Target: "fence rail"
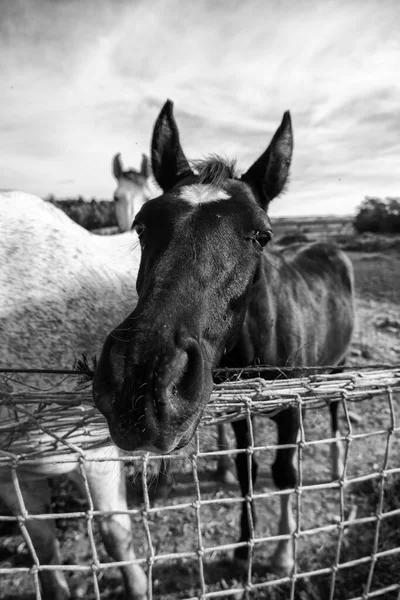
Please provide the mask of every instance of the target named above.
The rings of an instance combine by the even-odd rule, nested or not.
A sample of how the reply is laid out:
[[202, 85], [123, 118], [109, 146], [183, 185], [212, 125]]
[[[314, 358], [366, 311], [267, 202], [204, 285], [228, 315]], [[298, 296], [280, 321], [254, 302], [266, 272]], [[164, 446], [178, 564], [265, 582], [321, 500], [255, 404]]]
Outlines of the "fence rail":
[[[19, 490], [22, 475], [39, 463], [47, 462], [51, 465], [78, 463], [84, 480], [89, 510], [76, 508], [55, 513], [32, 514], [25, 508], [24, 499], [19, 491], [20, 515], [0, 514], [0, 526], [9, 523], [18, 524], [33, 559], [33, 567], [0, 564], [0, 577], [28, 575], [33, 578], [36, 596], [40, 599], [39, 572], [56, 570], [92, 575], [94, 598], [102, 598], [99, 581], [104, 573], [124, 563], [103, 561], [96, 548], [95, 519], [121, 513], [129, 515], [142, 531], [136, 563], [147, 569], [150, 598], [181, 598], [185, 600], [238, 597], [269, 597], [264, 594], [275, 592], [272, 598], [315, 598], [363, 600], [370, 598], [400, 599], [400, 582], [398, 574], [400, 536], [392, 533], [400, 530], [400, 428], [397, 421], [400, 404], [400, 366], [330, 374], [314, 373], [304, 377], [267, 381], [261, 378], [229, 380], [215, 385], [210, 402], [205, 409], [200, 430], [190, 451], [168, 456], [148, 455], [91, 456], [88, 451], [111, 443], [105, 421], [93, 406], [89, 386], [80, 386], [71, 392], [71, 377], [61, 377], [61, 383], [46, 392], [17, 385], [18, 374], [0, 376], [0, 469], [10, 469], [15, 487]], [[269, 438], [267, 417], [272, 417], [289, 406], [298, 406], [300, 420], [300, 435], [297, 444], [298, 484], [292, 490], [275, 491], [270, 481], [262, 480], [243, 501], [237, 489], [209, 486], [210, 462], [222, 455], [234, 457], [240, 452], [256, 456], [259, 463], [283, 446], [261, 443]], [[48, 522], [62, 519], [73, 525], [76, 519], [84, 520], [89, 556], [85, 563], [53, 565], [40, 563], [26, 528], [28, 520]], [[122, 462], [135, 473], [139, 471], [144, 501], [124, 511], [95, 511], [85, 472], [91, 462]], [[327, 481], [324, 465], [329, 450], [339, 440], [328, 431], [327, 404], [339, 400], [344, 417], [344, 431], [340, 438], [344, 445], [344, 470], [339, 480]], [[252, 445], [245, 450], [209, 448], [211, 427], [244, 418], [248, 420]], [[177, 491], [175, 497], [163, 502], [151, 499], [148, 473], [162, 458], [176, 467]], [[263, 566], [273, 544], [289, 537], [293, 542], [296, 565], [291, 576], [272, 579]], [[276, 502], [288, 493], [294, 496], [296, 526], [293, 535], [278, 535], [266, 524], [269, 514], [276, 515]], [[235, 542], [236, 530], [231, 524], [243, 502], [261, 507], [261, 526], [252, 529], [250, 542]], [[241, 546], [249, 546], [250, 562], [240, 578], [230, 562], [219, 580], [213, 565], [217, 558]], [[177, 542], [162, 539], [158, 527], [190, 528], [191, 535], [176, 533]], [[170, 592], [176, 582], [165, 570], [179, 564], [183, 571], [182, 584]], [[357, 548], [357, 538], [364, 540]]]

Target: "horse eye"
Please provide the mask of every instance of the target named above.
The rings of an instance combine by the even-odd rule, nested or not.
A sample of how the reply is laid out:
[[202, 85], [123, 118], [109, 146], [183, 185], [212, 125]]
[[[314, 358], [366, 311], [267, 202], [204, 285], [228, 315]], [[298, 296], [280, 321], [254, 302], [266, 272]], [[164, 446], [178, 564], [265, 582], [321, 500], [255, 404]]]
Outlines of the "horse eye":
[[250, 238], [252, 242], [257, 244], [263, 248], [271, 241], [272, 237], [272, 232], [269, 230], [265, 231], [255, 231], [251, 238]]
[[263, 247], [264, 247], [271, 241], [272, 237], [272, 232], [268, 230], [264, 232], [258, 232], [257, 238], [256, 238], [259, 244]]
[[143, 225], [134, 223], [132, 227], [138, 235], [139, 239], [143, 236], [145, 229], [145, 228]]

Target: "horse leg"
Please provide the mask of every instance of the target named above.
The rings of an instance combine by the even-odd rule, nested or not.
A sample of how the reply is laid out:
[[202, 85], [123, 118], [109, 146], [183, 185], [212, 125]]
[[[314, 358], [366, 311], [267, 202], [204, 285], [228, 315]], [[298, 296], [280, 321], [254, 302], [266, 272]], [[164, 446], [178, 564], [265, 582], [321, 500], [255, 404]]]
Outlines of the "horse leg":
[[[344, 469], [344, 449], [342, 441], [340, 438], [341, 434], [339, 427], [338, 413], [339, 403], [338, 401], [329, 402], [329, 408], [331, 419], [332, 436], [337, 440], [331, 444], [331, 458], [332, 480], [340, 479], [343, 475]], [[343, 373], [343, 367], [346, 361], [344, 359], [337, 368], [333, 369], [331, 373]]]
[[[294, 463], [296, 452], [296, 448], [277, 449], [276, 458], [272, 466], [272, 473], [274, 482], [279, 490], [294, 488], [297, 481], [297, 470]], [[299, 428], [299, 417], [297, 407], [289, 407], [281, 412], [273, 418], [278, 427], [278, 445], [296, 444]], [[279, 541], [272, 560], [273, 569], [286, 574], [290, 574], [293, 569], [294, 563], [293, 544], [291, 539], [287, 539]], [[280, 510], [279, 535], [285, 535], [292, 534], [295, 529], [295, 522], [292, 508], [291, 493], [280, 495]]]
[[[248, 542], [251, 538], [251, 526], [249, 517], [247, 496], [249, 492], [250, 483], [249, 476], [248, 456], [246, 452], [236, 454], [236, 465], [238, 478], [242, 496], [246, 501], [242, 503], [241, 524], [241, 529], [240, 542]], [[236, 437], [237, 449], [246, 449], [251, 446], [251, 441], [249, 433], [249, 429], [247, 420], [240, 420], [232, 423], [234, 431]], [[249, 547], [245, 546], [235, 549], [235, 558], [242, 561], [248, 561]], [[252, 484], [254, 485], [257, 476], [258, 466], [253, 454], [251, 456], [251, 466]], [[252, 500], [250, 504], [251, 518], [254, 529], [256, 522], [256, 516]]]
[[[222, 455], [218, 457], [217, 478], [222, 482], [226, 484], [236, 484], [236, 479], [231, 470], [231, 462], [228, 455]], [[218, 435], [218, 450], [229, 450], [229, 443], [227, 435], [226, 428], [223, 424], [217, 425]]]
[[329, 407], [331, 418], [332, 436], [337, 440], [331, 444], [331, 458], [332, 480], [337, 480], [342, 477], [344, 469], [344, 449], [339, 428], [338, 419], [338, 413], [339, 401], [330, 402]]
[[[101, 462], [85, 461], [84, 466], [93, 505], [95, 510], [104, 511], [128, 511], [124, 465], [119, 461]], [[100, 517], [98, 521], [101, 534], [107, 553], [116, 561], [134, 561], [135, 557], [130, 515], [126, 514], [114, 514]], [[121, 567], [127, 600], [147, 600], [147, 578], [140, 565], [132, 563]], [[74, 471], [74, 480], [80, 488], [83, 495], [87, 497], [86, 489], [83, 480], [78, 471]]]
[[[56, 538], [56, 532], [55, 521], [51, 519], [42, 520], [29, 518], [23, 522], [30, 537], [40, 565], [60, 565], [61, 561], [58, 542]], [[29, 480], [20, 475], [19, 483], [26, 509], [30, 515], [37, 514], [47, 514], [51, 512], [51, 502], [50, 491], [47, 479], [41, 479]], [[70, 592], [64, 572], [55, 570], [44, 570], [38, 572], [42, 589], [42, 597], [47, 600], [66, 600], [70, 598]], [[0, 486], [1, 496], [8, 507], [15, 515], [22, 515], [16, 491], [11, 481], [2, 482]]]

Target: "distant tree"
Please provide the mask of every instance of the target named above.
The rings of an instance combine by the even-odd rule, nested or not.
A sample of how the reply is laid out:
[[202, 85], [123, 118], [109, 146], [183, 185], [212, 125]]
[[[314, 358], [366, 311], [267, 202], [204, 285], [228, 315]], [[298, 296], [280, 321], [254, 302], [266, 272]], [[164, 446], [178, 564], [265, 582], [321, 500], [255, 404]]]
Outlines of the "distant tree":
[[400, 233], [400, 198], [388, 198], [384, 200], [376, 197], [366, 197], [364, 201], [359, 208], [353, 223], [356, 230], [360, 233], [366, 232], [379, 233]]
[[400, 233], [400, 198], [387, 198], [388, 208], [388, 215], [389, 223], [391, 228], [391, 232], [396, 233]]
[[90, 201], [85, 201], [82, 195], [77, 198], [57, 199], [52, 195], [50, 195], [45, 199], [62, 210], [74, 221], [88, 230], [107, 227], [112, 227], [117, 225], [114, 203], [112, 201], [91, 199]]

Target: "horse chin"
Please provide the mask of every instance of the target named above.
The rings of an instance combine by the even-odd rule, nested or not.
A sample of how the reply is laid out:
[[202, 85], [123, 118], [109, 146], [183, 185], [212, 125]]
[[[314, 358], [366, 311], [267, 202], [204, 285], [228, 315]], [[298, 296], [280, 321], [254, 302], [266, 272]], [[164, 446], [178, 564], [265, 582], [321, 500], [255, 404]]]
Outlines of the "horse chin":
[[176, 431], [174, 435], [166, 436], [162, 434], [142, 436], [133, 428], [126, 427], [123, 421], [108, 414], [108, 424], [111, 438], [114, 444], [122, 451], [132, 453], [144, 453], [149, 452], [153, 454], [168, 455], [183, 449], [189, 445], [193, 439], [202, 415], [203, 410], [199, 410], [187, 422]]
[[154, 442], [150, 440], [141, 440], [131, 432], [117, 433], [110, 428], [111, 439], [116, 446], [121, 450], [128, 453], [140, 454], [147, 453], [166, 455], [175, 452], [177, 445], [174, 439], [172, 442], [158, 440]]
[[192, 441], [194, 437], [196, 432], [203, 413], [203, 409], [201, 409], [194, 417], [193, 416], [189, 425], [185, 431], [176, 437], [177, 443], [175, 451], [181, 450], [187, 447]]

